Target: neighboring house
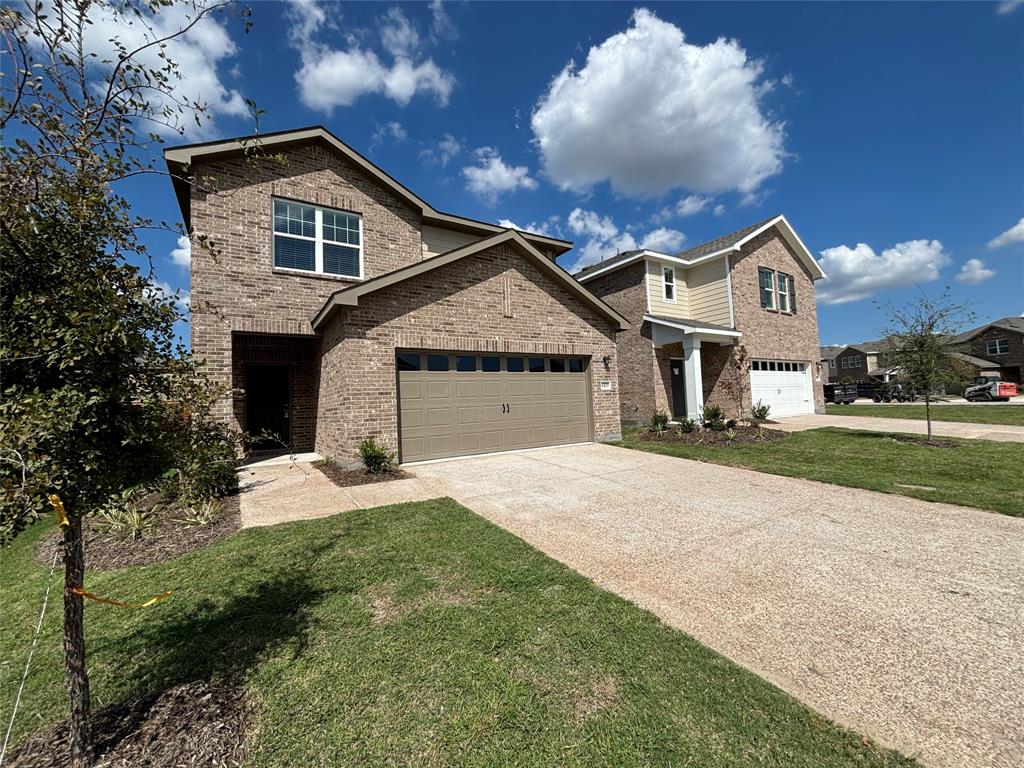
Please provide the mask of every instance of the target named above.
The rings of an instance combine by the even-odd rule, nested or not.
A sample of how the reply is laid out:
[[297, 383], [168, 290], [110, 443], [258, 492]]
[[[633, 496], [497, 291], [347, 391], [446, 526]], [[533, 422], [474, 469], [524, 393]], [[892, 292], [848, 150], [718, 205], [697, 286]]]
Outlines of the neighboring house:
[[522, 233], [438, 211], [322, 127], [169, 148], [164, 155], [173, 176], [195, 178], [195, 187], [176, 177], [175, 193], [192, 237], [192, 350], [215, 380], [237, 391], [219, 405], [219, 415], [251, 433], [273, 432], [294, 452], [316, 451], [348, 463], [355, 459], [360, 442], [371, 436], [397, 451], [405, 461], [619, 437], [620, 432], [616, 333], [630, 327], [624, 317], [581, 285], [554, 262], [572, 243], [529, 233]]
[[[735, 415], [738, 389], [745, 413], [757, 401], [768, 403], [774, 416], [824, 411], [814, 280], [824, 277], [821, 269], [785, 218], [779, 215], [674, 255], [647, 250], [628, 251], [582, 270], [575, 275], [582, 284], [627, 317], [632, 326], [618, 335], [620, 398], [624, 422], [646, 422], [654, 411], [665, 411], [677, 418], [698, 417], [705, 403], [717, 404]], [[730, 361], [735, 347], [745, 346], [748, 363], [742, 372]]]
[[836, 356], [846, 348], [844, 345], [820, 346], [820, 359], [822, 366], [822, 377], [823, 383], [828, 383], [837, 381], [836, 360]]
[[858, 343], [841, 348], [833, 357], [832, 381], [841, 382], [853, 382], [862, 383], [881, 382], [885, 383], [895, 380], [896, 369], [887, 364], [887, 353], [892, 349], [889, 340], [878, 340]]
[[1024, 317], [1004, 317], [960, 334], [953, 339], [963, 354], [982, 363], [974, 363], [978, 375], [996, 377], [1019, 384], [1024, 383]]

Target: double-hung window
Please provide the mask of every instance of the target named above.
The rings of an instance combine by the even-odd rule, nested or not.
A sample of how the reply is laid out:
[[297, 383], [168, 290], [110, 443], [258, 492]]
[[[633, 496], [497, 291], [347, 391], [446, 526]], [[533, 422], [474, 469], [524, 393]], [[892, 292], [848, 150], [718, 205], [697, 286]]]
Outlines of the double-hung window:
[[987, 354], [992, 355], [999, 355], [1008, 354], [1009, 350], [1009, 346], [1008, 339], [1004, 338], [986, 340], [986, 346]]
[[676, 303], [676, 294], [675, 273], [673, 267], [663, 267], [663, 297], [666, 302]]
[[795, 283], [791, 275], [762, 267], [758, 269], [759, 279], [759, 290], [761, 307], [771, 310], [777, 310], [784, 313], [796, 313]]
[[763, 308], [771, 309], [775, 309], [775, 273], [771, 270], [763, 268], [759, 268], [760, 299], [760, 303]]
[[356, 279], [362, 279], [362, 221], [359, 215], [291, 201], [275, 199], [273, 203], [273, 263], [275, 268], [295, 270]]

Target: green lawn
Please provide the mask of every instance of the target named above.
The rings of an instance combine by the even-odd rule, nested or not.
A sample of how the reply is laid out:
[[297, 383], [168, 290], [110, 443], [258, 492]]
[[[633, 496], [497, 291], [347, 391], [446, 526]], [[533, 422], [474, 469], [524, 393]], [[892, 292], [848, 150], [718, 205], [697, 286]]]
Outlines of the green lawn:
[[[332, 518], [243, 531], [211, 547], [165, 564], [90, 575], [86, 586], [100, 594], [135, 600], [171, 588], [174, 596], [155, 608], [137, 611], [87, 604], [87, 639], [95, 708], [189, 680], [234, 678], [243, 682], [257, 707], [248, 764], [254, 766], [340, 765], [581, 766], [908, 766], [914, 763], [833, 725], [776, 688], [537, 551], [448, 499], [346, 513]], [[42, 595], [46, 570], [28, 559], [41, 525], [1, 553], [0, 574], [0, 705], [10, 707]], [[16, 739], [64, 714], [58, 607], [48, 615], [16, 729]]]
[[[747, 468], [774, 474], [812, 479], [824, 482], [988, 509], [1016, 516], [1024, 516], [1024, 484], [1020, 481], [1024, 467], [1024, 444], [973, 440], [949, 440], [959, 444], [956, 448], [941, 448], [897, 441], [890, 434], [834, 428], [824, 428], [797, 432], [777, 442], [715, 447], [674, 443], [653, 443], [637, 439], [638, 429], [625, 429], [622, 446], [692, 459]], [[930, 486], [937, 490], [906, 488], [899, 485]]]
[[[1013, 425], [1024, 426], [1024, 405], [979, 405], [958, 404], [954, 405], [936, 405], [932, 407], [932, 420], [941, 421]], [[826, 413], [830, 415], [866, 416], [886, 418], [925, 419], [925, 408], [924, 404], [840, 405], [827, 404]]]

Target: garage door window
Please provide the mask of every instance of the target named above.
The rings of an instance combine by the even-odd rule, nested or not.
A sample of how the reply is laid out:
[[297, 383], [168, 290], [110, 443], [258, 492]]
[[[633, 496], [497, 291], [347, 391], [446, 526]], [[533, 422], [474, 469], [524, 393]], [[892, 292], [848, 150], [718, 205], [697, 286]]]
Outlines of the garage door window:
[[565, 373], [565, 360], [561, 358], [550, 358], [550, 372], [555, 373]]
[[456, 357], [456, 372], [476, 372], [476, 357], [474, 356], [460, 355]]
[[524, 360], [520, 357], [508, 357], [506, 363], [507, 367], [506, 370], [511, 373], [522, 373], [524, 370]]
[[584, 364], [582, 358], [570, 358], [568, 362], [569, 368], [569, 373], [579, 373], [583, 372], [584, 368]]
[[397, 358], [398, 371], [421, 371], [421, 357], [419, 354], [405, 353], [398, 353]]
[[495, 356], [485, 356], [481, 358], [481, 370], [484, 372], [500, 372], [500, 358]]
[[545, 371], [545, 362], [543, 358], [529, 358], [529, 372], [533, 373]]
[[449, 359], [447, 355], [429, 354], [427, 357], [427, 370], [435, 372], [445, 371], [449, 371]]

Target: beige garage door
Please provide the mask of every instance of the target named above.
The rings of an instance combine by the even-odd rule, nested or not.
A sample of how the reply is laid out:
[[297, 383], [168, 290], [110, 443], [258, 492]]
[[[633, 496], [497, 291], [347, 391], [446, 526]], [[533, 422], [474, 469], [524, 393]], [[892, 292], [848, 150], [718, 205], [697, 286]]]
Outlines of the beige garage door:
[[401, 458], [404, 462], [585, 441], [591, 439], [587, 359], [579, 357], [540, 357], [421, 351], [397, 352]]

